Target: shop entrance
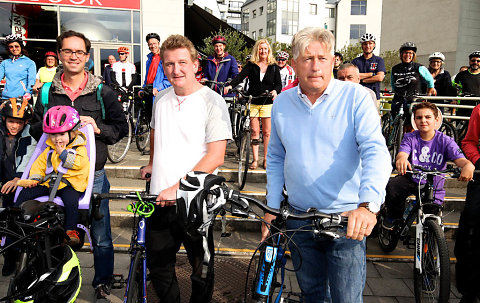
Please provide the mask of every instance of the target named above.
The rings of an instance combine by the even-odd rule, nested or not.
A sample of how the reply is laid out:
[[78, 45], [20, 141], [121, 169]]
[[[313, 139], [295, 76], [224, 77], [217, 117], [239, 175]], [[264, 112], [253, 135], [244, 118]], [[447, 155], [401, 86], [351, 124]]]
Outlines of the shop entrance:
[[92, 43], [90, 54], [90, 60], [93, 61], [89, 63], [89, 70], [94, 74], [98, 76], [102, 76], [106, 65], [108, 64], [108, 58], [111, 54], [116, 58], [117, 62], [119, 59], [118, 55], [117, 50], [120, 46], [127, 46], [130, 51], [127, 61], [134, 63], [133, 59], [134, 57], [134, 49], [132, 49], [131, 45], [117, 44], [102, 44]]

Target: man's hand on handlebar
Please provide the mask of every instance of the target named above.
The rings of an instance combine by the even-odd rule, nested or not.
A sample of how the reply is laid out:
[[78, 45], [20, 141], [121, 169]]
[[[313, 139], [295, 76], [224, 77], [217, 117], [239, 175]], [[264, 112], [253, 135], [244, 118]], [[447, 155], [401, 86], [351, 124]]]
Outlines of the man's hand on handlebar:
[[162, 191], [161, 191], [156, 200], [156, 204], [162, 207], [175, 205], [176, 201], [176, 197], [177, 191], [179, 188], [179, 182], [176, 183], [176, 184]]
[[347, 229], [346, 238], [354, 240], [362, 241], [364, 237], [370, 235], [376, 223], [376, 215], [374, 214], [364, 207], [360, 207], [356, 209], [342, 213], [341, 216], [348, 216], [348, 224]]
[[141, 174], [141, 178], [144, 180], [146, 180], [150, 181], [152, 172], [152, 165], [146, 165], [148, 166], [141, 167], [140, 170]]
[[[277, 217], [273, 215], [268, 213], [265, 213], [264, 219], [263, 217], [264, 222], [262, 222], [261, 231], [262, 238], [261, 239], [262, 242], [267, 239], [268, 236], [269, 238], [270, 232], [270, 225], [272, 221]], [[269, 223], [268, 225], [265, 223]]]

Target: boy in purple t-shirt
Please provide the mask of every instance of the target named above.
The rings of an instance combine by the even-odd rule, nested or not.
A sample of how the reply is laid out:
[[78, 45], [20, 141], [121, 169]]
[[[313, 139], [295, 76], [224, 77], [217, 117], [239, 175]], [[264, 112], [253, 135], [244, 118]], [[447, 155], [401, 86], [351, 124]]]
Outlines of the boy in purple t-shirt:
[[[435, 125], [439, 121], [438, 108], [433, 104], [428, 102], [424, 102], [416, 105], [413, 110], [414, 119], [418, 130], [405, 134], [400, 146], [400, 150], [396, 157], [396, 168], [398, 172], [397, 176], [389, 181], [386, 188], [386, 197], [385, 202], [387, 209], [387, 218], [384, 222], [384, 228], [392, 228], [394, 221], [401, 218], [405, 209], [405, 201], [408, 196], [416, 192], [419, 180], [417, 175], [407, 174], [407, 169], [412, 171], [412, 164], [432, 169], [442, 170], [445, 169], [447, 161], [453, 161], [461, 170], [460, 181], [470, 181], [473, 176], [474, 166], [470, 161], [466, 159], [461, 150], [452, 138], [436, 130]], [[445, 195], [444, 184], [444, 179], [439, 176], [434, 177], [435, 198], [437, 203], [442, 204]], [[426, 182], [423, 179], [422, 184]]]

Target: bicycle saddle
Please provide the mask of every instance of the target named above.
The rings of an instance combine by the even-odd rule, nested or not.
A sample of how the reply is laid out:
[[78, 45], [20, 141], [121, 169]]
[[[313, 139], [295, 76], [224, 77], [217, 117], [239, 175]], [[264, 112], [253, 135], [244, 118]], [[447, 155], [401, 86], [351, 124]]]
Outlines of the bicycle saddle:
[[24, 202], [20, 206], [23, 212], [25, 221], [30, 221], [30, 219], [35, 217], [45, 211], [48, 213], [55, 212], [59, 212], [60, 210], [56, 203], [50, 202], [40, 202], [36, 200], [28, 200]]

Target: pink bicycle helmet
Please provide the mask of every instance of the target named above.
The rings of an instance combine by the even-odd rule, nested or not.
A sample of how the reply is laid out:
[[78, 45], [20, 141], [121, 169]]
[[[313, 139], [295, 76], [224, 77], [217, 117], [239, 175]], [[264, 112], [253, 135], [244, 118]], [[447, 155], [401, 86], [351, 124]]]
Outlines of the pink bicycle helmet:
[[80, 126], [80, 116], [78, 112], [73, 107], [67, 106], [54, 106], [48, 110], [44, 117], [43, 124], [43, 131], [50, 134], [61, 133], [70, 131], [78, 129]]

